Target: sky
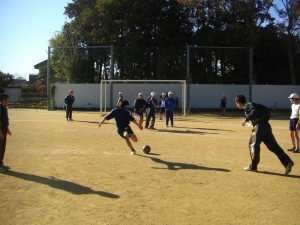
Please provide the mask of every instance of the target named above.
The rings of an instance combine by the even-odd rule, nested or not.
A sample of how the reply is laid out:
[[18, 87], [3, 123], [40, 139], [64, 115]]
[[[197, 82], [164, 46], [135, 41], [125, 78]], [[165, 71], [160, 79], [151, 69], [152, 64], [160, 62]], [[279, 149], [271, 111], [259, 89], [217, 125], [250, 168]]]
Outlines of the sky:
[[[73, 0], [0, 0], [0, 71], [14, 75], [23, 77], [28, 80], [28, 74], [37, 74], [39, 71], [34, 69], [34, 65], [47, 59], [47, 50], [49, 45], [49, 41], [57, 31], [61, 31], [63, 26], [68, 19], [64, 14], [65, 6]], [[279, 4], [280, 0], [275, 0], [275, 3]]]
[[34, 66], [47, 58], [47, 49], [49, 44], [49, 40], [53, 37], [56, 31], [61, 31], [63, 26], [67, 20], [67, 18], [64, 14], [65, 6], [73, 0], [0, 0], [0, 71], [17, 76], [21, 76], [27, 79], [29, 74], [37, 74], [38, 70], [34, 70]]

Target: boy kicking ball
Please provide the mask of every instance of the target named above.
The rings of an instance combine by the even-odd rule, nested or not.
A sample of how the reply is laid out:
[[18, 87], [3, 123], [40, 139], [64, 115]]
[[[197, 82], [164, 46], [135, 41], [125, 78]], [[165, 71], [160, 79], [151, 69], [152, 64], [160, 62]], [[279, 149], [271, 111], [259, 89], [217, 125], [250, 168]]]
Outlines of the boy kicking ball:
[[285, 175], [290, 173], [294, 164], [290, 158], [283, 150], [278, 144], [272, 132], [272, 129], [268, 121], [269, 121], [271, 115], [267, 107], [262, 105], [251, 102], [247, 102], [244, 95], [238, 95], [235, 99], [236, 104], [239, 109], [244, 109], [246, 116], [246, 118], [242, 121], [241, 125], [244, 126], [248, 122], [252, 122], [253, 128], [252, 134], [249, 143], [249, 148], [251, 148], [251, 156], [253, 153], [252, 161], [249, 166], [244, 168], [245, 171], [257, 171], [257, 167], [260, 161], [260, 145], [262, 141], [272, 153], [273, 152], [279, 159], [285, 168]]
[[131, 153], [133, 156], [136, 152], [134, 149], [130, 140], [134, 141], [132, 142], [137, 142], [138, 140], [137, 136], [136, 136], [129, 125], [130, 121], [137, 125], [141, 131], [143, 129], [142, 125], [139, 124], [132, 115], [130, 111], [129, 111], [125, 108], [128, 104], [129, 103], [125, 100], [120, 100], [118, 103], [118, 108], [113, 109], [108, 115], [104, 117], [102, 121], [98, 124], [98, 128], [99, 127], [107, 120], [109, 120], [115, 118], [116, 124], [118, 130], [117, 131], [120, 136], [125, 139], [127, 146], [131, 149]]

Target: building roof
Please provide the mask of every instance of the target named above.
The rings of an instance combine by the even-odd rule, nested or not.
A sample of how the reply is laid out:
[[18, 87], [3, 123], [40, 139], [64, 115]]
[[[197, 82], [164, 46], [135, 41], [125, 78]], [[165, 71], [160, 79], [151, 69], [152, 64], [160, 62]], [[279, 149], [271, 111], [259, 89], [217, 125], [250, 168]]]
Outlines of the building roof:
[[35, 65], [34, 66], [35, 69], [38, 69], [42, 67], [46, 67], [47, 65], [47, 59]]

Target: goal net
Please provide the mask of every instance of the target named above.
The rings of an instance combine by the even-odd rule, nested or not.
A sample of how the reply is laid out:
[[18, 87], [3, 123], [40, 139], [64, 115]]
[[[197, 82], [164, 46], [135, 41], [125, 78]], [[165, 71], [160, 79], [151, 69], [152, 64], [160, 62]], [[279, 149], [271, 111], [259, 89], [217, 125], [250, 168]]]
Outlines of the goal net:
[[156, 91], [158, 102], [162, 93], [167, 93], [171, 90], [174, 94], [174, 98], [178, 99], [178, 109], [176, 110], [181, 110], [182, 115], [186, 117], [186, 111], [187, 107], [186, 100], [187, 93], [186, 86], [186, 80], [101, 80], [100, 87], [100, 110], [101, 116], [105, 114], [115, 107], [118, 99], [118, 93], [122, 92], [124, 97], [130, 104], [129, 108], [133, 108], [133, 104], [139, 93], [143, 93], [145, 101], [151, 93]]

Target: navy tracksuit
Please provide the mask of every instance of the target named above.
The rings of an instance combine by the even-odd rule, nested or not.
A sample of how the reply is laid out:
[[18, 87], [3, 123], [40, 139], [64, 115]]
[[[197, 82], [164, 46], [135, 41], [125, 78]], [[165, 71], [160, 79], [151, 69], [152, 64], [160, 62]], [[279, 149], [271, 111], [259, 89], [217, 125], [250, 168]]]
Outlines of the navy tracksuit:
[[66, 96], [64, 100], [66, 105], [66, 118], [68, 119], [72, 119], [72, 106], [75, 100], [75, 97], [70, 95], [69, 95], [67, 96]]
[[252, 102], [248, 102], [244, 107], [245, 112], [246, 116], [246, 122], [251, 121], [254, 127], [253, 132], [253, 136], [251, 136], [249, 143], [249, 148], [252, 148], [254, 155], [251, 165], [250, 164], [251, 169], [256, 170], [258, 165], [260, 161], [260, 145], [262, 141], [270, 151], [277, 155], [277, 156], [285, 168], [289, 163], [293, 163], [290, 158], [279, 145], [276, 140], [272, 132], [272, 129], [268, 121], [270, 120], [271, 115], [267, 107]]
[[0, 166], [2, 166], [6, 148], [7, 135], [9, 123], [8, 113], [7, 108], [3, 106], [0, 103], [0, 128], [2, 131], [4, 138], [3, 140], [0, 140]]
[[166, 98], [164, 103], [166, 119], [166, 123], [167, 127], [170, 119], [171, 125], [172, 127], [173, 125], [173, 119], [174, 113], [174, 109], [176, 105], [176, 101], [173, 97], [171, 98], [167, 97], [169, 98]]
[[155, 123], [155, 108], [158, 104], [156, 98], [150, 97], [149, 97], [147, 102], [146, 119], [145, 128], [148, 128], [149, 127], [150, 119], [151, 121], [150, 128], [153, 128]]

